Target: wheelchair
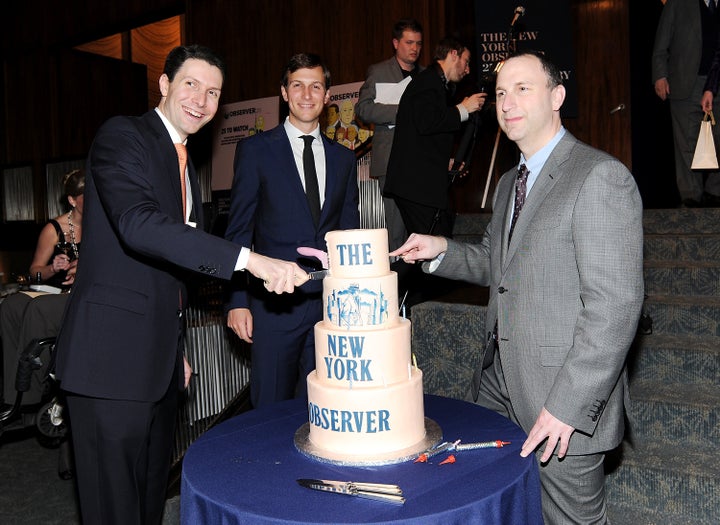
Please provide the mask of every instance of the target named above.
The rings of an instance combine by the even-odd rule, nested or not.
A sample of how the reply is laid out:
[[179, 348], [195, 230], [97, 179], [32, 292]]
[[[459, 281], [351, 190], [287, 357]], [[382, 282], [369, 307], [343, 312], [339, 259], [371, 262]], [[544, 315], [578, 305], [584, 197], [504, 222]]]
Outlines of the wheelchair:
[[[38, 437], [42, 444], [51, 447], [57, 447], [64, 441], [68, 433], [68, 426], [63, 416], [64, 407], [61, 400], [58, 385], [53, 375], [55, 337], [32, 340], [22, 353], [19, 359], [15, 380], [16, 399], [11, 406], [0, 409], [0, 438], [4, 432], [21, 429], [25, 429], [35, 426], [39, 432]], [[23, 405], [23, 395], [31, 389], [33, 382], [33, 374], [44, 367], [45, 371], [43, 375], [41, 400], [39, 404]]]

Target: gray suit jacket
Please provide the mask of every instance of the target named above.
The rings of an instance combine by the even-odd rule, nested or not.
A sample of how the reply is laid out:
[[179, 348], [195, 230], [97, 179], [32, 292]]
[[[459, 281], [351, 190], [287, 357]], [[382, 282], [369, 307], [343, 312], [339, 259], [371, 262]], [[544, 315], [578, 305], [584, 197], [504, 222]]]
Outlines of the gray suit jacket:
[[[397, 104], [382, 104], [374, 102], [377, 94], [376, 83], [397, 83], [402, 81], [404, 77], [396, 58], [394, 56], [389, 59], [379, 63], [371, 65], [368, 70], [366, 79], [359, 92], [359, 99], [355, 106], [355, 113], [365, 123], [375, 125], [372, 142], [373, 146], [372, 161], [370, 169], [372, 178], [380, 178], [386, 175], [388, 161], [392, 146], [394, 134], [394, 127], [398, 106]], [[425, 69], [419, 66], [418, 71]]]
[[[499, 350], [511, 408], [525, 432], [530, 430], [543, 407], [556, 417], [578, 430], [570, 441], [569, 454], [597, 453], [617, 446], [624, 433], [624, 408], [627, 392], [626, 356], [635, 334], [643, 299], [643, 260], [642, 203], [632, 174], [616, 159], [579, 141], [567, 131], [545, 164], [529, 194], [508, 246], [508, 224], [514, 198], [515, 168], [502, 176], [495, 193], [493, 215], [480, 245], [468, 245], [449, 240], [449, 247], [435, 274], [468, 281], [490, 287], [486, 324], [488, 331], [498, 322]], [[481, 375], [494, 373], [492, 368], [477, 371], [472, 394], [477, 396]]]
[[668, 0], [662, 11], [656, 32], [652, 58], [652, 83], [665, 76], [670, 86], [669, 99], [683, 99], [689, 97], [694, 83], [697, 77], [700, 64], [702, 48], [702, 32], [699, 0]]

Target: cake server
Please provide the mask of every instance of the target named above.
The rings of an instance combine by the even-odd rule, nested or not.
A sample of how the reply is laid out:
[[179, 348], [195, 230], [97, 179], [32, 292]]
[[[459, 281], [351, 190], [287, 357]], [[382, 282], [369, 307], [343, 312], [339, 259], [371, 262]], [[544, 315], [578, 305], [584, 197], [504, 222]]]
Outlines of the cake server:
[[402, 491], [399, 486], [384, 484], [355, 482], [351, 482], [316, 479], [296, 479], [297, 483], [304, 487], [316, 490], [336, 493], [354, 496], [397, 504], [404, 504], [405, 499], [402, 495]]
[[323, 270], [308, 272], [308, 276], [310, 280], [321, 280], [325, 278], [325, 277], [329, 275], [329, 270], [327, 269], [323, 269]]

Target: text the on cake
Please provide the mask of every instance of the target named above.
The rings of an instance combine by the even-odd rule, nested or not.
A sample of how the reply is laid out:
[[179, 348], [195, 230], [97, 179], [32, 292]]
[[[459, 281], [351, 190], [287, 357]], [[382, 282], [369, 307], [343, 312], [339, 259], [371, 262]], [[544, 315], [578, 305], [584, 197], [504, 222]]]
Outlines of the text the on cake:
[[338, 266], [357, 266], [362, 265], [364, 266], [373, 264], [372, 251], [372, 247], [370, 243], [360, 243], [356, 244], [338, 244], [336, 248], [338, 256]]

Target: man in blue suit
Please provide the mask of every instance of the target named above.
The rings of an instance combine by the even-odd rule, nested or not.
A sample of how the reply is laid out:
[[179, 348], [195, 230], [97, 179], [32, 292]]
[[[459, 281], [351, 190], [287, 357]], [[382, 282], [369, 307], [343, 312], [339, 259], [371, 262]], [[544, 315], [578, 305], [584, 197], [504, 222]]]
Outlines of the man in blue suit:
[[[248, 246], [252, 244], [257, 253], [296, 261], [306, 269], [317, 268], [318, 261], [300, 258], [297, 247], [308, 247], [326, 251], [324, 236], [328, 231], [359, 228], [358, 191], [355, 156], [350, 150], [327, 139], [320, 131], [319, 118], [329, 100], [330, 73], [319, 57], [311, 54], [299, 54], [292, 57], [281, 80], [281, 95], [289, 107], [289, 114], [284, 123], [269, 131], [240, 141], [236, 149], [230, 211], [226, 236], [228, 240]], [[322, 319], [322, 282], [310, 281], [301, 286], [292, 297], [271, 296], [257, 279], [237, 283], [228, 303], [228, 326], [243, 340], [252, 344], [251, 401], [255, 408], [306, 394], [306, 377], [314, 368], [314, 325]], [[314, 171], [317, 179], [314, 205], [308, 198], [314, 184], [305, 178]], [[313, 153], [304, 158], [306, 142]]]
[[189, 158], [184, 169], [175, 150], [215, 116], [224, 76], [224, 62], [209, 49], [199, 46], [180, 46], [169, 52], [159, 83], [162, 98], [157, 108], [139, 117], [113, 117], [99, 129], [89, 153], [85, 188], [82, 255], [57, 342], [57, 376], [66, 396], [71, 425], [82, 520], [87, 524], [157, 524], [161, 522], [171, 457], [179, 389], [187, 385], [192, 370], [183, 358], [183, 311], [187, 303], [186, 279], [194, 272], [229, 280], [235, 271], [245, 269], [263, 279], [268, 290], [278, 293], [289, 292], [308, 277], [297, 265], [265, 257], [202, 231], [202, 214], [194, 211], [202, 203], [196, 172]]

